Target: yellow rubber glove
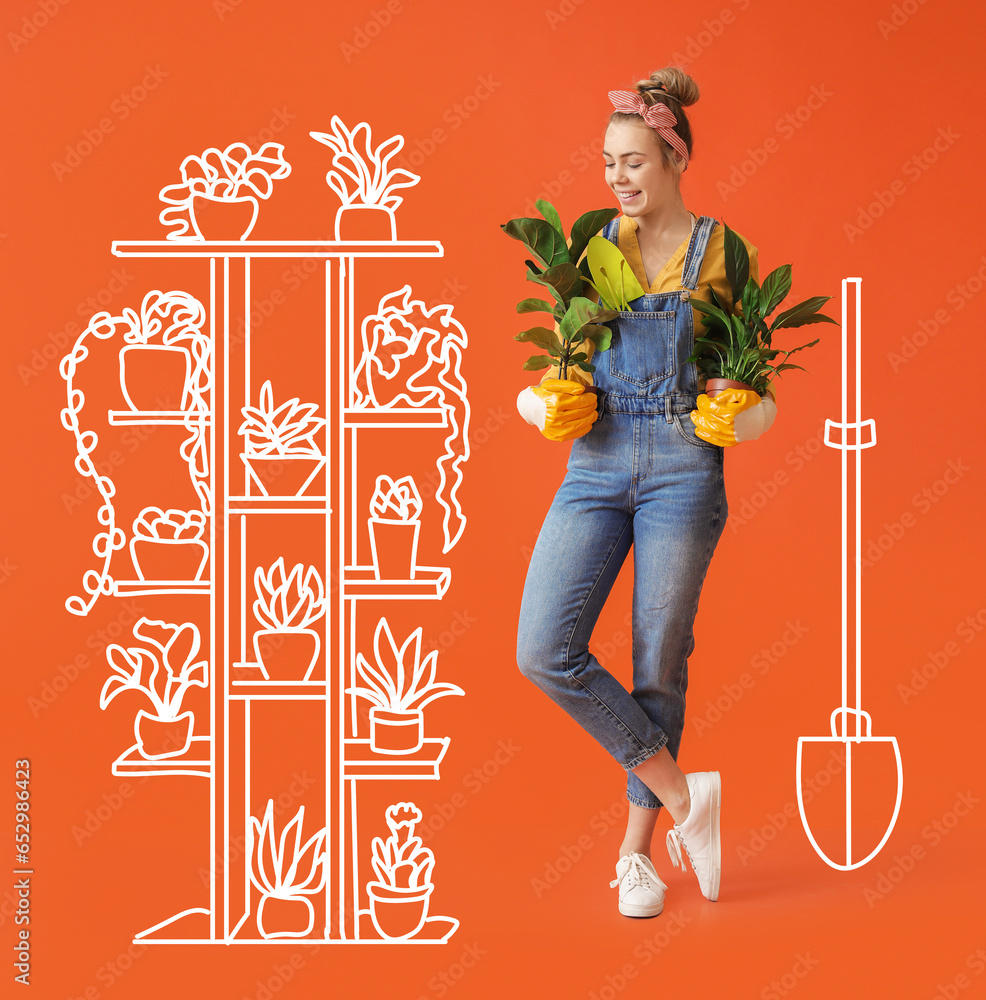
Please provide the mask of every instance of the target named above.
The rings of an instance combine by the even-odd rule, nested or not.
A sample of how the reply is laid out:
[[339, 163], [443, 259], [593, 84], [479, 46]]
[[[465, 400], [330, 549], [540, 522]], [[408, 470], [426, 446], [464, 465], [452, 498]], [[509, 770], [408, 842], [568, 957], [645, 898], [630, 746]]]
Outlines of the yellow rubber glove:
[[576, 381], [549, 378], [529, 390], [544, 404], [544, 418], [535, 422], [545, 437], [555, 441], [566, 441], [580, 437], [587, 433], [597, 418], [597, 399], [595, 393], [587, 393], [584, 385]]
[[696, 409], [691, 411], [690, 416], [696, 428], [696, 436], [722, 447], [728, 447], [758, 438], [771, 426], [776, 415], [776, 406], [770, 395], [763, 398], [751, 390], [729, 389], [718, 392], [713, 399], [703, 393], [698, 396]]

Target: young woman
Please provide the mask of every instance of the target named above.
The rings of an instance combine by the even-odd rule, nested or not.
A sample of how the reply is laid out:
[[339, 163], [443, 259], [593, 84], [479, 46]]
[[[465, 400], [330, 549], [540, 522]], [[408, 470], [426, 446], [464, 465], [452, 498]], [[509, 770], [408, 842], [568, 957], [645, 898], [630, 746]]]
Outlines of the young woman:
[[[651, 917], [662, 911], [666, 887], [650, 860], [651, 842], [662, 803], [676, 821], [666, 840], [673, 864], [681, 864], [684, 847], [705, 897], [717, 899], [720, 877], [720, 777], [717, 771], [683, 774], [676, 762], [683, 726], [688, 658], [694, 648], [693, 625], [704, 578], [728, 513], [723, 477], [723, 448], [758, 436], [773, 423], [774, 401], [743, 391], [725, 391], [711, 399], [701, 392], [694, 364], [687, 363], [700, 314], [689, 304], [689, 297], [709, 298], [709, 283], [723, 303], [732, 301], [725, 273], [723, 227], [710, 217], [693, 215], [683, 204], [678, 182], [692, 154], [691, 131], [683, 109], [698, 100], [698, 88], [689, 75], [674, 67], [657, 71], [631, 91], [610, 92], [614, 108], [604, 140], [605, 179], [624, 213], [603, 228], [603, 235], [618, 245], [646, 292], [614, 320], [611, 347], [593, 358], [594, 377], [573, 369], [564, 381], [550, 368], [539, 386], [525, 388], [517, 399], [520, 413], [552, 440], [574, 440], [565, 477], [548, 512], [530, 562], [520, 614], [517, 656], [520, 669], [601, 743], [627, 771], [628, 822], [617, 865], [620, 913]], [[589, 639], [605, 601], [632, 545], [634, 576], [632, 619], [633, 690], [629, 692], [588, 650]], [[756, 249], [747, 243], [753, 277], [758, 278]]]

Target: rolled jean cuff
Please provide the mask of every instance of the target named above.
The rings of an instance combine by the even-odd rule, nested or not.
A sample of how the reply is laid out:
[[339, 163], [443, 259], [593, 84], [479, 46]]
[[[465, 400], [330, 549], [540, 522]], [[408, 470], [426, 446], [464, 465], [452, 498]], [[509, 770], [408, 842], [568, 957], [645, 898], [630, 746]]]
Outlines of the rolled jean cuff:
[[643, 751], [624, 766], [625, 770], [631, 771], [664, 748], [668, 742], [668, 738], [667, 734], [662, 734], [662, 737], [658, 744], [651, 748]]
[[653, 802], [644, 801], [637, 798], [628, 791], [626, 795], [628, 802], [639, 807], [647, 809], [657, 810], [661, 808], [663, 804], [659, 801]]

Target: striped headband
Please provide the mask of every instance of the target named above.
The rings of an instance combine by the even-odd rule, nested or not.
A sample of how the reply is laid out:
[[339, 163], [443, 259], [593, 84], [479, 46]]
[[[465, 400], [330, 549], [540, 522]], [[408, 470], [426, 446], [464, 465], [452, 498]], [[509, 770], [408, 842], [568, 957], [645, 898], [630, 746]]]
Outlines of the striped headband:
[[653, 128], [679, 153], [683, 156], [687, 164], [689, 158], [686, 146], [681, 138], [674, 130], [677, 120], [670, 107], [662, 103], [651, 105], [646, 104], [638, 93], [627, 91], [610, 91], [608, 95], [615, 110], [627, 113], [640, 115], [649, 127]]

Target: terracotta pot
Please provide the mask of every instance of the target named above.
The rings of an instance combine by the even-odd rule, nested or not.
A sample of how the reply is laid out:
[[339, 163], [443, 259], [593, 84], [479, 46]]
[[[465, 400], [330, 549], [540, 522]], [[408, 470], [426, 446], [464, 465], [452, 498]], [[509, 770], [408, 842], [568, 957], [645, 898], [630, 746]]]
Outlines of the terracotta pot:
[[381, 206], [356, 204], [340, 207], [337, 211], [335, 221], [335, 240], [340, 241], [396, 241], [396, 224], [394, 214]]
[[259, 209], [259, 202], [252, 196], [231, 199], [227, 199], [204, 195], [193, 195], [189, 210], [190, 219], [195, 233], [202, 239], [208, 241], [230, 242], [245, 240], [249, 235], [255, 223]]
[[412, 937], [421, 929], [427, 917], [429, 898], [434, 886], [430, 884], [422, 888], [395, 888], [371, 881], [367, 885], [372, 923], [382, 937], [392, 940], [400, 940]]
[[180, 400], [179, 409], [184, 410], [188, 404], [189, 389], [188, 385], [191, 369], [191, 357], [184, 347], [157, 345], [129, 345], [120, 350], [120, 382], [124, 397], [129, 406], [136, 411], [145, 411], [161, 409], [160, 400]]
[[260, 456], [243, 454], [241, 456], [254, 482], [266, 497], [294, 497], [304, 495], [325, 463], [325, 459], [319, 456]]
[[710, 398], [714, 398], [717, 393], [729, 389], [739, 389], [753, 391], [753, 387], [746, 383], [735, 380], [723, 378], [712, 378], [707, 380], [705, 392]]
[[258, 930], [265, 939], [284, 937], [304, 937], [312, 931], [314, 924], [314, 909], [309, 899], [303, 896], [284, 896], [262, 895], [257, 911], [257, 920]]
[[176, 581], [187, 582], [200, 581], [208, 558], [208, 548], [205, 542], [198, 539], [156, 539], [136, 537], [131, 539], [129, 546], [135, 570], [139, 579], [147, 581]]
[[140, 754], [147, 759], [165, 759], [182, 755], [187, 751], [191, 741], [193, 713], [188, 711], [171, 720], [163, 720], [139, 709], [135, 721], [134, 730]]
[[257, 631], [253, 637], [255, 656], [270, 681], [306, 681], [310, 679], [320, 652], [320, 635], [312, 629], [299, 629], [281, 630], [263, 629]]
[[392, 711], [373, 706], [370, 710], [370, 746], [376, 752], [392, 755], [410, 754], [419, 750], [423, 742], [423, 713], [421, 709], [405, 711]]
[[420, 521], [394, 521], [370, 517], [368, 523], [375, 578], [379, 580], [413, 580]]

